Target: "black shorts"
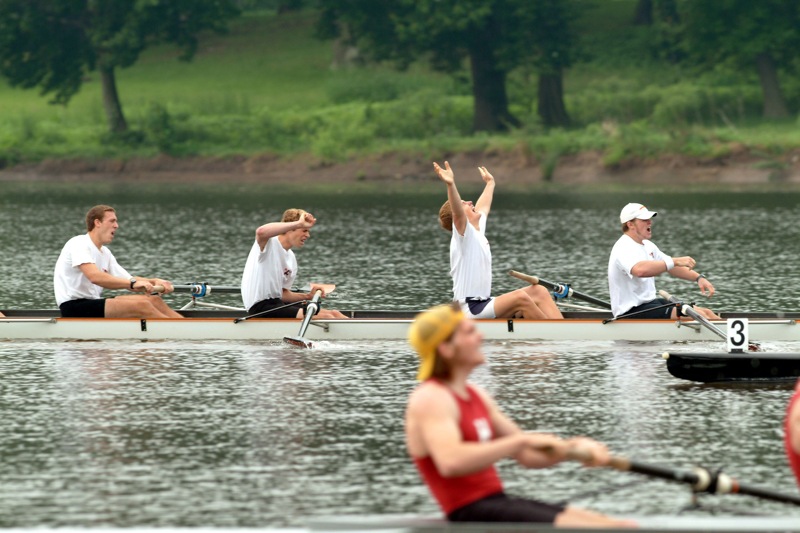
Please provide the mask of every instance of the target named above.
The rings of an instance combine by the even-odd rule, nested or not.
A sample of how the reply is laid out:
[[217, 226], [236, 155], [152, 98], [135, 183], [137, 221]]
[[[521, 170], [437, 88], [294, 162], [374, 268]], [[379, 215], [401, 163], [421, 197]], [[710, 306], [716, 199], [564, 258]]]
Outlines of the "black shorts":
[[106, 299], [78, 299], [64, 302], [59, 306], [62, 317], [69, 318], [105, 318], [105, 313], [104, 311]]
[[279, 308], [287, 305], [279, 298], [273, 298], [260, 301], [256, 303], [247, 311], [251, 315], [274, 309], [277, 310], [264, 313], [260, 318], [297, 318], [299, 308], [304, 310], [307, 302], [301, 301], [287, 307]]
[[653, 300], [632, 308], [621, 315], [625, 315], [640, 311], [646, 311], [628, 318], [655, 319], [667, 319], [671, 318], [672, 309], [677, 306], [672, 306], [662, 307], [659, 309], [653, 309], [655, 308], [669, 304], [669, 302], [662, 298], [657, 298]]
[[471, 503], [453, 511], [447, 516], [449, 521], [460, 522], [522, 522], [553, 523], [557, 516], [566, 509], [564, 505], [546, 503], [534, 500], [509, 496], [504, 493], [500, 492]]

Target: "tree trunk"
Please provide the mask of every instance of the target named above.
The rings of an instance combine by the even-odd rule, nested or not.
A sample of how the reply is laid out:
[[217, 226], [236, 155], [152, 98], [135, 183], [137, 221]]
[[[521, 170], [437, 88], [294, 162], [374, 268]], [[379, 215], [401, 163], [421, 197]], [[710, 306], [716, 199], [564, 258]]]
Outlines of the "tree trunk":
[[563, 74], [560, 70], [558, 73], [550, 74], [540, 73], [538, 83], [538, 104], [537, 108], [538, 114], [545, 126], [550, 127], [560, 126], [565, 127], [569, 125], [570, 120], [564, 104], [563, 93]]
[[633, 23], [636, 25], [642, 25], [651, 26], [653, 23], [653, 0], [638, 0], [636, 5]]
[[657, 0], [655, 6], [654, 6], [658, 16], [658, 19], [668, 25], [677, 25], [682, 21], [677, 7], [676, 0]]
[[476, 39], [475, 43], [469, 49], [474, 102], [473, 131], [505, 131], [511, 126], [520, 126], [519, 121], [508, 111], [508, 102], [506, 90], [506, 72], [497, 68], [490, 40]]
[[115, 82], [115, 76], [113, 67], [101, 67], [100, 69], [102, 88], [102, 93], [103, 103], [109, 127], [110, 133], [121, 133], [127, 131], [128, 127], [123, 114]]
[[341, 68], [345, 68], [357, 66], [363, 63], [358, 47], [352, 44], [351, 32], [347, 23], [337, 22], [338, 30], [338, 36], [334, 39], [332, 48], [333, 52], [333, 59], [331, 65], [331, 69], [335, 70]]
[[756, 63], [764, 100], [763, 116], [766, 118], [785, 118], [789, 117], [789, 112], [779, 83], [777, 71], [770, 55], [766, 53], [761, 53], [756, 58]]

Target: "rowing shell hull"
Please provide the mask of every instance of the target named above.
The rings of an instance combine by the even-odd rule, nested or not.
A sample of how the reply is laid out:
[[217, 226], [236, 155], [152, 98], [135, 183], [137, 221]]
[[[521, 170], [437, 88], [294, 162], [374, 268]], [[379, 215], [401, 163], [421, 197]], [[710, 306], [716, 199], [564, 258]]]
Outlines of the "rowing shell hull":
[[777, 353], [747, 352], [743, 353], [670, 353], [664, 354], [669, 372], [675, 377], [686, 380], [706, 383], [748, 381], [794, 381], [800, 377], [800, 353]]
[[[593, 531], [603, 531], [598, 529], [575, 527], [555, 528], [549, 524], [521, 523], [458, 523], [448, 522], [442, 518], [405, 515], [374, 515], [362, 517], [354, 516], [323, 517], [308, 521], [307, 531], [318, 532], [340, 532], [392, 531], [396, 533], [427, 533], [447, 531], [449, 532], [492, 533], [511, 531], [532, 533], [537, 532], [558, 532], [563, 533]], [[800, 532], [800, 517], [734, 516], [683, 516], [646, 516], [630, 518], [638, 523], [639, 529], [631, 530], [643, 533], [703, 531], [716, 532]]]
[[[279, 341], [288, 336], [297, 336], [301, 323], [299, 319], [253, 319], [237, 323], [233, 320], [243, 313], [210, 311], [188, 311], [186, 319], [67, 319], [58, 317], [55, 311], [5, 311], [7, 318], [0, 318], [0, 339], [41, 339], [96, 340], [130, 339], [143, 340], [236, 340]], [[515, 320], [498, 319], [477, 321], [480, 329], [488, 340], [510, 341], [521, 340], [566, 341], [672, 341], [677, 342], [710, 341], [719, 342], [718, 338], [692, 321], [652, 320], [621, 320], [603, 324], [604, 314], [574, 313], [584, 318], [569, 317], [562, 320]], [[312, 320], [304, 337], [316, 341], [370, 340], [375, 339], [404, 340], [415, 312], [352, 312], [349, 320]], [[772, 341], [800, 341], [800, 330], [794, 317], [775, 318], [762, 317], [750, 319], [750, 338]]]

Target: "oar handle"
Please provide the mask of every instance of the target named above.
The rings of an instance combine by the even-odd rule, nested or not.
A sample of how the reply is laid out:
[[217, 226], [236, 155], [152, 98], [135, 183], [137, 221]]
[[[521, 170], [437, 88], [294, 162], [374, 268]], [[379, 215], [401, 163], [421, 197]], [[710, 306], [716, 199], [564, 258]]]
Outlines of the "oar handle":
[[533, 285], [538, 285], [540, 281], [538, 277], [518, 272], [519, 271], [511, 270], [507, 273], [511, 276], [527, 282]]

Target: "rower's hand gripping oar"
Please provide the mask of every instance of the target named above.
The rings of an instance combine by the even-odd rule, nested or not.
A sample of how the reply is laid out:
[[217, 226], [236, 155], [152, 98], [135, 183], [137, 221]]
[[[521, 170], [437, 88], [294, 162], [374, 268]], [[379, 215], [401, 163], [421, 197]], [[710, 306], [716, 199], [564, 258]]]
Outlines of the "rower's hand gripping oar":
[[[714, 494], [744, 494], [780, 502], [800, 505], [800, 495], [786, 494], [759, 487], [744, 484], [722, 472], [712, 472], [704, 468], [696, 467], [691, 470], [678, 470], [667, 467], [638, 462], [624, 457], [612, 456], [607, 467], [622, 471], [633, 472], [654, 477], [689, 484], [694, 492]], [[567, 451], [567, 459], [590, 463], [592, 457], [590, 452], [577, 447]]]
[[510, 270], [509, 275], [534, 285], [541, 285], [546, 288], [553, 291], [559, 298], [570, 297], [574, 297], [593, 304], [597, 305], [606, 309], [611, 309], [611, 304], [608, 302], [584, 293], [574, 290], [568, 285], [551, 282], [538, 277]]
[[311, 348], [313, 345], [312, 341], [304, 338], [304, 335], [308, 327], [313, 316], [317, 314], [320, 308], [319, 300], [323, 293], [322, 289], [317, 289], [312, 298], [306, 306], [304, 318], [297, 336], [293, 337], [288, 336], [283, 339], [286, 343], [302, 348]]
[[[722, 330], [712, 323], [704, 316], [693, 309], [691, 305], [683, 303], [664, 290], [660, 290], [658, 294], [663, 298], [672, 303], [676, 303], [677, 307], [683, 314], [692, 318], [700, 324], [719, 337], [723, 340], [727, 342], [727, 336]], [[749, 344], [749, 351], [761, 351], [760, 344], [751, 341]]]

